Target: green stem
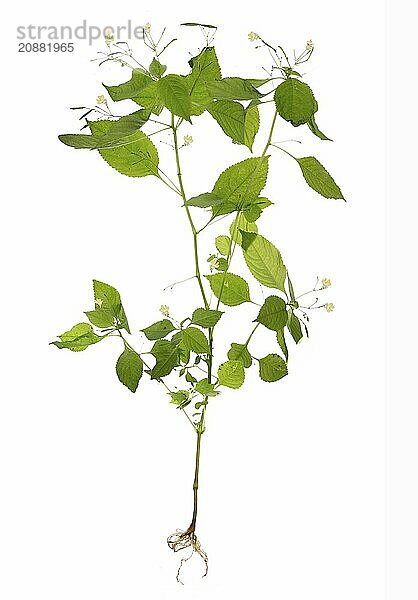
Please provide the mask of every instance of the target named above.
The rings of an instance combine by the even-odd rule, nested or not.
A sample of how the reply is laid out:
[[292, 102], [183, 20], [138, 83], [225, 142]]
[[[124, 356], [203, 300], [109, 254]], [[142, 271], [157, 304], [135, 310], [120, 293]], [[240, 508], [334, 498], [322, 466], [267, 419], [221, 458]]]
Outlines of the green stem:
[[[193, 236], [193, 245], [194, 251], [195, 271], [201, 293], [205, 308], [209, 308], [209, 305], [204, 288], [200, 270], [197, 237], [197, 231], [190, 213], [189, 207], [184, 205]], [[177, 169], [177, 173], [180, 192], [184, 203], [185, 204], [187, 200], [184, 188], [181, 169], [179, 153], [179, 149], [177, 133], [177, 127], [174, 123], [174, 114], [172, 114], [171, 121], [171, 126], [173, 133], [174, 145]]]
[[[181, 123], [180, 119], [175, 125], [174, 118], [174, 114], [172, 114], [171, 121], [171, 126], [173, 133], [175, 155], [176, 159], [178, 182], [184, 206], [193, 236], [193, 243], [195, 267], [195, 271], [205, 308], [209, 309], [209, 303], [204, 288], [199, 263], [199, 258], [197, 237], [198, 233], [195, 226], [188, 206], [185, 204], [187, 200], [184, 188], [180, 162], [177, 130]], [[198, 503], [198, 493], [201, 445], [201, 438], [205, 429], [204, 422], [205, 418], [206, 406], [204, 406], [201, 415], [200, 419], [195, 428], [197, 436], [196, 443], [195, 468], [193, 486], [193, 513], [191, 522], [187, 532], [189, 534], [194, 534], [196, 526]], [[211, 382], [212, 370], [213, 334], [213, 328], [209, 328], [209, 341], [210, 351], [208, 359], [208, 382]], [[205, 397], [206, 402], [209, 397]]]

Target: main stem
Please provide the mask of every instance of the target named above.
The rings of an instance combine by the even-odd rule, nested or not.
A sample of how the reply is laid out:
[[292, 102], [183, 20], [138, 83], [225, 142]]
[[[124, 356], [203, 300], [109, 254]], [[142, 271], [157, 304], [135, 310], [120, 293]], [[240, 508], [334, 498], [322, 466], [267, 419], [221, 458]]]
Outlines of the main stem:
[[[179, 150], [177, 131], [178, 126], [175, 125], [174, 116], [172, 113], [171, 122], [171, 126], [173, 133], [174, 147], [176, 160], [178, 183], [189, 223], [191, 227], [193, 238], [193, 243], [195, 267], [195, 273], [201, 293], [205, 308], [209, 309], [209, 303], [204, 288], [199, 263], [198, 243], [197, 238], [198, 233], [191, 216], [189, 208], [186, 204], [187, 199], [184, 188], [180, 163]], [[195, 428], [197, 433], [195, 463], [195, 469], [193, 485], [193, 513], [191, 522], [185, 533], [193, 535], [195, 534], [198, 506], [198, 496], [201, 438], [205, 429], [204, 423], [206, 407], [205, 405], [202, 410], [201, 417]], [[209, 330], [209, 341], [210, 351], [208, 361], [208, 382], [211, 383], [213, 339], [213, 331], [211, 327]]]

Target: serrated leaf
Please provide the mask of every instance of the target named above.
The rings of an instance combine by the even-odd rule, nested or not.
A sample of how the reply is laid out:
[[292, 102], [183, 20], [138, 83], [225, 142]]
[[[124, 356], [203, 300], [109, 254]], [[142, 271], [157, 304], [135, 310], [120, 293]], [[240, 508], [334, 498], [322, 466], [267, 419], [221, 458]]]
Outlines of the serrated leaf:
[[228, 236], [224, 235], [221, 235], [216, 237], [215, 243], [216, 247], [220, 254], [225, 255], [223, 256], [228, 256], [229, 253], [231, 248], [231, 240]]
[[256, 320], [267, 328], [277, 332], [284, 329], [283, 328], [287, 325], [288, 317], [285, 300], [276, 296], [268, 296], [266, 299], [260, 310]]
[[245, 379], [245, 375], [244, 366], [242, 362], [238, 360], [230, 360], [222, 364], [221, 364], [218, 370], [218, 378], [220, 384], [233, 389], [237, 389], [241, 387]]
[[86, 311], [85, 313], [91, 323], [95, 326], [99, 328], [106, 328], [114, 326], [115, 320], [113, 310], [106, 308], [98, 308], [92, 311]]
[[270, 354], [259, 360], [259, 373], [260, 377], [263, 381], [270, 382], [274, 382], [279, 380], [288, 374], [287, 366], [285, 361], [277, 354]]
[[245, 138], [245, 111], [242, 105], [231, 100], [219, 100], [211, 103], [206, 106], [206, 109], [218, 123], [226, 135], [230, 137], [234, 141], [240, 144], [244, 144]]
[[122, 117], [116, 121], [101, 121], [108, 124], [106, 132], [100, 135], [70, 134], [59, 135], [58, 137], [61, 142], [76, 149], [96, 149], [120, 147], [142, 139], [144, 135], [139, 129], [147, 122], [150, 114], [148, 110], [142, 109], [129, 115]]
[[[139, 132], [138, 137], [134, 142], [114, 148], [108, 149], [100, 149], [99, 153], [108, 164], [122, 174], [132, 177], [143, 177], [149, 175], [158, 175], [158, 154], [154, 145], [148, 137], [143, 133]], [[109, 127], [109, 121], [98, 121], [89, 123], [93, 135], [100, 135], [107, 132]]]
[[170, 374], [175, 367], [179, 365], [179, 350], [177, 345], [167, 340], [157, 340], [151, 349], [151, 353], [156, 359], [156, 363], [150, 372], [151, 379], [159, 379]]
[[106, 336], [100, 336], [94, 333], [92, 326], [88, 323], [79, 323], [71, 328], [70, 330], [58, 336], [61, 341], [59, 342], [55, 341], [50, 343], [61, 349], [68, 349], [72, 351], [83, 351], [89, 346], [102, 340]]
[[264, 209], [272, 204], [270, 200], [264, 197], [253, 198], [255, 199], [246, 204], [243, 210], [243, 214], [248, 222], [253, 222], [257, 220], [261, 215]]
[[329, 141], [333, 141], [332, 139], [328, 138], [325, 134], [320, 131], [316, 123], [314, 115], [312, 115], [312, 117], [308, 120], [307, 124], [312, 133], [318, 137], [323, 140]]
[[164, 65], [162, 64], [155, 58], [152, 59], [149, 69], [150, 74], [154, 77], [158, 78], [158, 79], [162, 77], [167, 69], [168, 68]]
[[207, 192], [195, 197], [191, 198], [185, 202], [185, 206], [190, 206], [203, 208], [207, 208], [217, 206], [224, 203], [222, 198], [211, 192]]
[[248, 283], [240, 276], [230, 273], [218, 273], [211, 275], [206, 275], [212, 290], [216, 297], [224, 304], [228, 306], [236, 306], [246, 302], [251, 302], [250, 297]]
[[130, 330], [126, 315], [122, 304], [120, 294], [113, 286], [97, 280], [93, 280], [93, 287], [95, 306], [104, 311], [111, 313], [113, 316], [114, 320], [113, 324], [118, 327], [124, 329], [130, 334]]
[[154, 114], [159, 115], [163, 108], [163, 104], [159, 95], [158, 81], [151, 80], [151, 83], [144, 88], [139, 94], [132, 99], [134, 102], [148, 110]]
[[199, 115], [203, 113], [206, 107], [212, 100], [206, 88], [206, 82], [221, 79], [221, 72], [214, 47], [207, 47], [202, 50], [199, 55], [190, 59], [189, 64], [192, 68], [191, 73], [184, 78], [185, 82], [188, 87], [192, 106], [191, 115]]
[[108, 86], [104, 84], [104, 86], [108, 92], [112, 100], [117, 101], [128, 99], [133, 99], [137, 97], [139, 93], [143, 91], [148, 85], [152, 83], [153, 79], [141, 69], [133, 69], [131, 79], [117, 86]]
[[307, 84], [294, 78], [288, 78], [277, 87], [275, 93], [274, 98], [277, 110], [281, 117], [296, 127], [308, 122], [317, 109], [317, 104], [311, 89]]
[[277, 335], [276, 335], [278, 343], [285, 357], [286, 361], [288, 360], [288, 351], [283, 329], [278, 331], [277, 330]]
[[213, 383], [209, 383], [207, 379], [208, 378], [205, 378], [197, 382], [195, 386], [195, 390], [203, 396], [206, 397], [214, 397], [216, 396], [220, 393], [214, 389], [215, 387]]
[[134, 351], [126, 347], [123, 352], [119, 357], [116, 364], [116, 369], [117, 375], [122, 384], [129, 388], [131, 392], [135, 392], [138, 386], [138, 384], [143, 372], [143, 362], [140, 356]]
[[204, 333], [200, 330], [195, 327], [190, 326], [182, 331], [182, 343], [186, 349], [196, 353], [197, 354], [209, 354], [210, 350], [209, 343]]
[[227, 355], [229, 360], [234, 360], [242, 362], [245, 368], [251, 367], [252, 363], [252, 359], [251, 355], [248, 350], [247, 346], [244, 344], [232, 343]]
[[303, 176], [308, 185], [314, 190], [325, 198], [344, 199], [341, 190], [332, 177], [321, 163], [314, 156], [295, 158], [298, 163], [302, 171]]
[[[279, 251], [274, 245], [261, 235], [255, 235], [254, 239], [247, 249], [243, 251], [245, 261], [251, 273], [259, 282], [267, 287], [274, 288], [284, 291], [284, 283], [286, 276], [286, 269]], [[246, 234], [250, 236], [255, 234]]]
[[213, 193], [222, 198], [227, 208], [224, 210], [222, 204], [214, 208], [213, 212], [215, 216], [230, 213], [232, 204], [234, 210], [239, 210], [244, 204], [259, 196], [266, 183], [268, 171], [268, 155], [261, 157], [256, 157], [247, 159], [231, 166], [221, 173], [213, 188]]
[[171, 341], [172, 344], [178, 347], [180, 361], [184, 364], [188, 363], [190, 359], [190, 350], [186, 348], [183, 342], [183, 331], [178, 331], [172, 336]]
[[244, 143], [250, 150], [252, 152], [253, 145], [255, 137], [259, 130], [260, 122], [259, 110], [257, 105], [253, 105], [248, 107], [245, 111], [244, 126]]
[[205, 328], [210, 328], [215, 326], [221, 317], [223, 313], [222, 311], [214, 310], [210, 309], [198, 308], [193, 312], [192, 319], [191, 323], [199, 326]]
[[296, 343], [300, 343], [299, 342], [303, 337], [302, 329], [301, 324], [297, 316], [291, 311], [289, 311], [288, 321], [287, 326], [295, 342]]
[[189, 93], [189, 88], [181, 76], [175, 74], [171, 74], [161, 78], [158, 82], [158, 90], [159, 96], [164, 105], [169, 111], [182, 118], [190, 122], [191, 110], [192, 109], [191, 100]]
[[211, 81], [206, 83], [206, 86], [209, 93], [214, 99], [231, 100], [245, 100], [258, 99], [262, 94], [247, 80], [237, 77], [229, 77], [216, 81]]
[[174, 325], [167, 319], [163, 319], [149, 326], [141, 331], [144, 333], [148, 340], [156, 340], [161, 339], [165, 337], [170, 333], [175, 330]]

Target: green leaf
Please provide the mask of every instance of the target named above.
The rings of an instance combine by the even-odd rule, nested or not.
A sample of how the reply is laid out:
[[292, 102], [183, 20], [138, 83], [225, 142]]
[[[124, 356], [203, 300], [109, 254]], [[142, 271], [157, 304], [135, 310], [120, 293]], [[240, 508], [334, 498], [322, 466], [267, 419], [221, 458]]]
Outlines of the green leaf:
[[[114, 148], [108, 149], [101, 149], [99, 152], [105, 161], [113, 168], [122, 174], [132, 177], [141, 177], [149, 175], [158, 175], [158, 154], [154, 145], [148, 137], [140, 131], [137, 138], [134, 142]], [[109, 129], [109, 121], [97, 121], [89, 123], [93, 135], [104, 135]]]
[[182, 118], [190, 122], [191, 110], [192, 110], [191, 99], [189, 93], [189, 88], [182, 77], [173, 73], [162, 78], [158, 82], [158, 89], [159, 95], [164, 105], [169, 111]]
[[210, 328], [215, 326], [221, 317], [223, 313], [222, 311], [214, 310], [210, 309], [198, 308], [193, 312], [192, 319], [191, 323], [199, 326], [205, 328]]
[[230, 360], [234, 361], [238, 361], [242, 362], [242, 363], [245, 368], [249, 368], [252, 364], [252, 359], [251, 355], [248, 350], [247, 346], [244, 344], [232, 343], [227, 355]]
[[106, 336], [100, 336], [94, 333], [92, 326], [88, 323], [79, 323], [71, 328], [70, 330], [58, 336], [61, 341], [59, 342], [55, 341], [50, 343], [61, 349], [68, 349], [72, 351], [83, 351], [89, 346], [102, 340]]
[[153, 113], [158, 115], [162, 112], [163, 106], [159, 93], [158, 81], [151, 80], [151, 83], [144, 88], [139, 94], [131, 99], [136, 103]]
[[162, 64], [155, 58], [152, 59], [149, 69], [150, 74], [154, 77], [158, 78], [158, 79], [162, 77], [165, 72], [167, 68], [166, 66]]
[[210, 349], [208, 341], [204, 333], [200, 330], [195, 327], [190, 326], [182, 331], [182, 343], [186, 349], [194, 352], [197, 354], [210, 354]]
[[254, 233], [258, 233], [258, 228], [256, 224], [248, 221], [244, 213], [239, 213], [231, 224], [230, 229], [230, 233], [232, 238], [238, 245], [242, 246], [242, 231]]
[[214, 99], [233, 100], [245, 100], [258, 99], [262, 94], [247, 80], [237, 77], [229, 77], [216, 81], [207, 82], [206, 86], [209, 93]]
[[303, 176], [309, 186], [314, 190], [325, 198], [344, 199], [344, 198], [340, 189], [332, 177], [319, 161], [313, 156], [297, 158], [296, 159], [302, 171]]
[[265, 301], [260, 310], [256, 320], [267, 328], [277, 332], [284, 329], [283, 328], [287, 325], [288, 317], [285, 300], [276, 296], [269, 296]]
[[143, 372], [143, 362], [140, 356], [134, 351], [126, 347], [123, 352], [119, 357], [116, 364], [116, 370], [118, 377], [122, 384], [129, 388], [131, 392], [135, 392], [138, 386], [138, 384]]
[[203, 396], [206, 397], [214, 397], [216, 396], [220, 393], [214, 389], [214, 384], [208, 382], [207, 378], [205, 378], [196, 383], [195, 388], [195, 390]]
[[149, 326], [141, 331], [144, 333], [148, 340], [156, 340], [164, 338], [170, 333], [176, 329], [171, 322], [167, 319], [163, 319]]
[[277, 87], [275, 93], [274, 98], [277, 110], [281, 117], [296, 127], [308, 122], [317, 109], [317, 104], [311, 89], [308, 85], [294, 78], [288, 78]]
[[185, 202], [184, 206], [190, 206], [203, 208], [207, 208], [217, 206], [224, 203], [222, 198], [211, 192], [207, 192], [199, 195], [190, 199]]
[[314, 115], [313, 115], [307, 123], [308, 126], [312, 133], [318, 137], [323, 140], [329, 141], [333, 141], [320, 131], [316, 123]]
[[185, 26], [191, 26], [195, 27], [195, 26], [207, 28], [213, 29], [217, 29], [217, 27], [212, 25], [206, 24], [196, 23], [192, 22], [188, 23], [183, 23], [180, 25]]
[[245, 111], [244, 128], [244, 143], [252, 152], [252, 149], [255, 137], [259, 130], [260, 122], [259, 110], [257, 105], [247, 107]]
[[110, 86], [104, 85], [112, 100], [119, 101], [126, 99], [134, 99], [153, 81], [151, 77], [145, 73], [142, 69], [133, 69], [131, 79], [126, 82], [116, 86]]
[[243, 210], [243, 214], [248, 222], [253, 222], [257, 220], [261, 215], [264, 209], [272, 204], [270, 200], [264, 197], [255, 198], [248, 203]]
[[251, 234], [246, 233], [247, 236], [254, 236], [252, 243], [243, 252], [245, 261], [251, 273], [259, 282], [267, 287], [274, 288], [284, 291], [284, 283], [286, 275], [286, 268], [283, 263], [281, 255], [279, 251], [274, 245], [261, 235]]
[[178, 347], [180, 361], [184, 364], [188, 363], [190, 359], [190, 350], [186, 348], [183, 342], [183, 331], [178, 331], [172, 336], [171, 341], [173, 345]]
[[285, 361], [277, 354], [270, 354], [259, 360], [259, 373], [260, 377], [263, 381], [270, 382], [274, 382], [279, 380], [288, 374], [287, 366]]
[[177, 366], [179, 366], [179, 350], [176, 344], [174, 344], [170, 341], [166, 340], [157, 340], [151, 349], [151, 353], [156, 359], [156, 363], [150, 372], [151, 379], [160, 379], [165, 376], [166, 376]]
[[95, 149], [110, 148], [122, 146], [129, 144], [143, 138], [144, 134], [139, 129], [147, 122], [150, 113], [145, 108], [128, 115], [122, 117], [116, 121], [101, 121], [108, 124], [106, 133], [99, 135], [71, 134], [58, 135], [61, 142], [71, 147], [78, 149]]
[[226, 135], [230, 137], [235, 143], [244, 144], [245, 138], [244, 132], [245, 130], [245, 111], [242, 105], [231, 100], [219, 100], [207, 105], [206, 109], [218, 123]]
[[221, 72], [214, 47], [207, 47], [202, 50], [199, 55], [190, 59], [189, 64], [192, 69], [191, 73], [183, 79], [188, 87], [192, 106], [191, 115], [199, 115], [203, 113], [206, 107], [212, 100], [206, 88], [206, 82], [221, 79]]
[[223, 235], [216, 237], [215, 243], [216, 247], [220, 254], [225, 255], [223, 256], [228, 256], [229, 253], [231, 248], [231, 240], [228, 236], [224, 235]]
[[93, 280], [93, 288], [95, 305], [100, 309], [113, 315], [113, 324], [119, 328], [125, 329], [130, 335], [130, 330], [126, 315], [122, 304], [119, 292], [112, 286], [97, 280]]
[[218, 378], [220, 384], [233, 389], [237, 389], [241, 387], [244, 382], [245, 376], [244, 366], [242, 362], [238, 360], [230, 360], [222, 364], [221, 364], [218, 370]]
[[288, 351], [286, 342], [284, 334], [284, 330], [280, 330], [278, 331], [277, 332], [277, 340], [280, 347], [285, 357], [286, 361], [288, 360]]
[[220, 299], [222, 303], [228, 306], [236, 306], [246, 302], [251, 302], [250, 297], [248, 283], [240, 276], [230, 273], [219, 273], [211, 275], [206, 275], [212, 290], [216, 297]]
[[85, 313], [91, 323], [95, 326], [102, 329], [115, 326], [115, 319], [113, 310], [101, 308], [98, 308], [92, 311], [86, 311]]
[[168, 394], [172, 397], [170, 402], [174, 404], [179, 408], [183, 408], [189, 404], [191, 400], [189, 399], [190, 393], [186, 390], [180, 390], [175, 392], [171, 392]]
[[232, 212], [241, 208], [245, 202], [250, 202], [251, 199], [259, 196], [266, 183], [268, 171], [268, 156], [256, 157], [247, 159], [231, 166], [221, 173], [213, 188], [213, 193], [222, 198], [227, 208], [223, 211], [223, 205], [217, 206], [213, 211], [215, 216]]
[[299, 320], [297, 316], [291, 311], [289, 311], [289, 314], [287, 326], [296, 344], [304, 337], [303, 336], [301, 325]]
[[197, 381], [197, 379], [188, 371], [185, 376], [186, 381], [190, 383], [196, 383]]

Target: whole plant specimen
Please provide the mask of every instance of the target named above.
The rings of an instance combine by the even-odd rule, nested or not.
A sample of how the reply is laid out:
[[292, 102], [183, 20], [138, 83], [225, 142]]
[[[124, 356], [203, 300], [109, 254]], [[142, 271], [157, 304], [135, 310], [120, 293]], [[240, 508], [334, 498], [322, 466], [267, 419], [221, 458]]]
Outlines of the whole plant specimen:
[[[296, 128], [307, 126], [320, 140], [330, 140], [318, 128], [315, 116], [319, 106], [311, 89], [298, 70], [312, 56], [313, 44], [309, 40], [302, 52], [291, 61], [281, 46], [269, 44], [252, 31], [249, 36], [273, 63], [265, 78], [222, 77], [217, 55], [212, 43], [216, 27], [189, 23], [183, 25], [201, 29], [206, 45], [188, 61], [188, 74], [167, 73], [167, 68], [160, 60], [162, 54], [175, 40], [163, 43], [163, 34], [155, 42], [149, 24], [144, 27], [144, 43], [153, 53], [148, 68], [137, 61], [126, 43], [115, 42], [111, 33], [106, 35], [106, 51], [99, 54], [100, 62], [116, 61], [131, 69], [131, 78], [118, 86], [104, 86], [113, 103], [129, 99], [141, 108], [124, 116], [115, 116], [105, 95], [98, 96], [96, 107], [82, 107], [89, 133], [59, 135], [60, 142], [77, 149], [95, 149], [115, 171], [130, 177], [152, 176], [177, 196], [190, 226], [197, 288], [199, 298], [195, 310], [176, 321], [167, 305], [161, 307], [162, 318], [141, 330], [151, 347], [138, 353], [127, 338], [131, 333], [119, 292], [109, 284], [93, 280], [94, 308], [85, 313], [88, 321], [76, 324], [52, 343], [57, 347], [79, 352], [110, 337], [118, 337], [124, 348], [116, 363], [116, 372], [121, 383], [135, 393], [144, 374], [163, 385], [173, 405], [186, 417], [196, 436], [195, 472], [193, 482], [193, 511], [189, 527], [171, 534], [166, 541], [174, 552], [190, 548], [191, 555], [182, 559], [177, 575], [179, 582], [181, 564], [195, 553], [204, 559], [207, 574], [208, 560], [196, 534], [201, 441], [205, 430], [205, 417], [209, 402], [225, 388], [236, 390], [244, 384], [246, 370], [256, 366], [262, 381], [275, 383], [288, 374], [288, 335], [297, 343], [307, 334], [308, 309], [325, 308], [329, 313], [334, 307], [332, 303], [320, 304], [317, 298], [307, 306], [300, 305], [300, 297], [328, 288], [331, 280], [324, 278], [309, 291], [296, 297], [289, 273], [276, 246], [258, 232], [257, 220], [273, 202], [261, 195], [266, 184], [271, 151], [278, 150], [299, 165], [303, 178], [314, 191], [328, 199], [344, 199], [340, 188], [319, 161], [312, 156], [296, 157], [272, 138], [278, 121], [286, 121]], [[208, 113], [233, 143], [247, 147], [251, 156], [225, 169], [214, 182], [208, 182], [198, 196], [189, 197], [184, 187], [182, 151], [194, 141], [189, 132], [180, 140], [180, 130]], [[253, 323], [242, 323], [242, 329], [248, 327], [248, 335], [232, 341], [227, 356], [214, 357], [214, 338], [221, 335], [226, 310], [245, 303], [254, 304]], [[240, 249], [251, 276], [264, 287], [274, 291], [260, 304], [251, 298], [248, 281], [231, 271], [234, 254]], [[224, 223], [229, 218], [230, 222], [224, 233], [216, 237], [204, 271], [201, 264], [200, 234], [215, 223]], [[157, 149], [151, 138], [164, 133], [173, 149], [173, 165], [161, 168]], [[264, 356], [254, 356], [250, 343], [260, 326], [270, 330], [272, 341]], [[273, 112], [267, 136], [261, 151], [253, 156], [253, 145], [260, 126], [260, 115], [266, 109]], [[172, 167], [176, 176], [166, 174]], [[181, 384], [173, 384], [173, 374]]]

